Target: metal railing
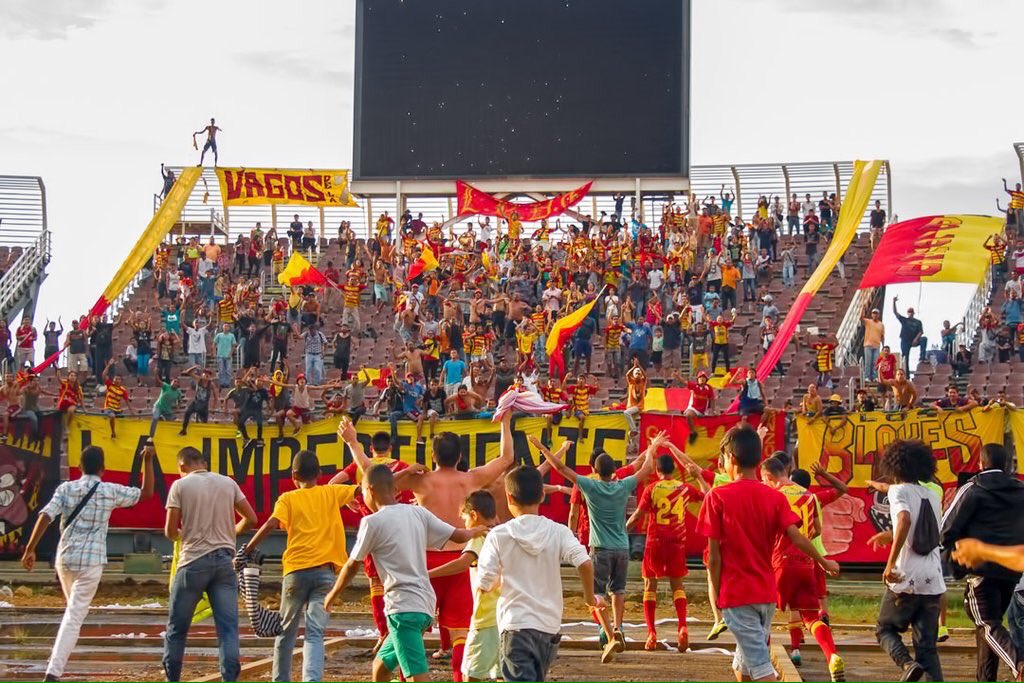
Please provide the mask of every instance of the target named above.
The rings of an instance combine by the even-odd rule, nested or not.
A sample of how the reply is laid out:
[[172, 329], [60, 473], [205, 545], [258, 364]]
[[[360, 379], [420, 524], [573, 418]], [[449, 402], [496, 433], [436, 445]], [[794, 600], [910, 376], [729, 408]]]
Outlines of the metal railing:
[[44, 229], [36, 238], [33, 243], [23, 248], [21, 254], [0, 279], [0, 317], [8, 319], [21, 310], [27, 303], [32, 293], [33, 284], [39, 279], [51, 257], [51, 236], [49, 231]]
[[985, 277], [978, 287], [968, 304], [963, 319], [963, 325], [957, 334], [957, 344], [962, 344], [968, 349], [972, 348], [974, 338], [980, 328], [980, 317], [985, 307], [989, 306], [992, 298], [994, 277], [992, 267], [987, 269]]
[[41, 178], [32, 176], [0, 175], [0, 245], [11, 247], [28, 247], [37, 243], [40, 233], [47, 231], [46, 195], [45, 187]]

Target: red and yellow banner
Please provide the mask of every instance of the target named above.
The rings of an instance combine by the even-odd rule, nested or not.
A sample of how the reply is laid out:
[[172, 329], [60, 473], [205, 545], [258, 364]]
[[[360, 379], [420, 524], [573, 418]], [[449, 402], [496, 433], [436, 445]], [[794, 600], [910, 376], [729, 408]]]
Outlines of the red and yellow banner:
[[914, 410], [906, 414], [877, 412], [861, 413], [810, 420], [801, 415], [797, 419], [798, 445], [797, 466], [807, 470], [815, 463], [819, 463], [851, 488], [849, 493], [824, 509], [823, 541], [830, 556], [840, 562], [885, 562], [888, 550], [872, 551], [867, 542], [872, 535], [891, 527], [886, 495], [867, 489], [867, 480], [882, 478], [878, 468], [881, 453], [888, 444], [899, 439], [922, 440], [930, 446], [937, 461], [937, 478], [944, 488], [943, 504], [947, 507], [956, 489], [958, 474], [979, 472], [981, 447], [987, 443], [1003, 443], [1007, 418], [1011, 425], [1024, 427], [1024, 415], [994, 407], [990, 412], [979, 409], [963, 412], [952, 411]]
[[287, 204], [315, 206], [352, 207], [358, 206], [349, 192], [349, 172], [345, 170], [217, 168], [216, 172], [224, 205], [231, 206]]
[[[306, 424], [297, 435], [278, 436], [277, 425], [266, 425], [262, 440], [245, 442], [236, 435], [236, 427], [229, 423], [190, 425], [187, 437], [179, 436], [180, 422], [159, 422], [155, 434], [156, 496], [132, 508], [113, 511], [111, 527], [162, 530], [168, 489], [179, 475], [175, 456], [183, 446], [194, 446], [208, 456], [211, 470], [234, 478], [254, 508], [261, 523], [267, 519], [280, 495], [293, 488], [290, 461], [302, 449], [312, 450], [319, 458], [325, 482], [331, 475], [352, 462], [350, 453], [337, 440], [338, 417]], [[537, 465], [543, 460], [528, 441], [528, 435], [540, 438], [545, 430], [551, 430], [552, 448], [557, 448], [566, 440], [574, 442], [564, 460], [571, 466], [589, 473], [589, 459], [595, 448], [605, 451], [621, 464], [625, 464], [628, 427], [622, 412], [591, 414], [581, 435], [577, 420], [568, 418], [552, 429], [544, 417], [525, 417], [514, 420], [513, 436], [517, 460]], [[111, 439], [108, 420], [105, 416], [77, 414], [69, 421], [68, 462], [72, 478], [78, 477], [82, 448], [91, 444], [105, 449], [105, 481], [139, 486], [141, 479], [142, 451], [149, 434], [149, 417], [118, 419], [116, 439]], [[498, 456], [501, 425], [488, 419], [444, 420], [437, 428], [456, 433], [471, 467], [476, 467]], [[400, 421], [393, 453], [399, 460], [433, 466], [430, 443], [417, 443], [415, 422]], [[390, 431], [390, 424], [362, 418], [356, 425], [359, 440], [368, 452], [373, 433]], [[550, 496], [541, 509], [543, 515], [564, 523], [568, 515], [568, 496]], [[342, 513], [348, 528], [355, 530], [359, 516], [346, 508]]]
[[591, 312], [604, 290], [602, 290], [597, 297], [582, 305], [572, 312], [556, 321], [550, 331], [545, 342], [545, 351], [554, 364], [564, 369], [563, 347], [569, 340], [572, 334], [576, 331]]
[[[823, 257], [795, 300], [782, 323], [772, 344], [758, 363], [756, 370], [757, 379], [764, 381], [770, 374], [787, 348], [798, 325], [816, 293], [823, 285], [856, 236], [857, 230], [869, 202], [882, 162], [877, 160], [867, 162], [857, 160], [851, 176], [833, 237]], [[735, 412], [738, 408], [739, 400], [737, 396], [728, 412]]]
[[1001, 217], [970, 215], [938, 215], [916, 218], [890, 225], [884, 233], [860, 284], [860, 289], [907, 282], [961, 282], [975, 284], [981, 282], [991, 261], [991, 255], [985, 246], [986, 241], [1003, 230], [1005, 220]]
[[537, 221], [560, 214], [580, 202], [589, 192], [592, 182], [587, 183], [579, 188], [547, 200], [528, 203], [515, 203], [499, 199], [462, 181], [456, 181], [456, 187], [458, 206], [458, 214], [478, 214], [494, 216], [509, 219], [515, 217], [524, 222]]

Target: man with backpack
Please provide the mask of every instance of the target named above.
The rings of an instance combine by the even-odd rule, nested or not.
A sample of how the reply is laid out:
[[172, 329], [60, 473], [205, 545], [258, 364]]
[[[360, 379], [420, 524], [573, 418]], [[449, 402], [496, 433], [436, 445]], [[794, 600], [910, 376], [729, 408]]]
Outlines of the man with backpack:
[[[981, 458], [982, 470], [960, 489], [942, 520], [942, 546], [947, 553], [952, 551], [960, 539], [971, 538], [995, 545], [1008, 546], [1024, 544], [1024, 484], [1007, 472], [1010, 457], [1003, 445], [987, 444], [982, 447]], [[954, 578], [966, 578], [965, 595], [966, 612], [976, 626], [977, 656], [977, 680], [995, 680], [1000, 658], [1006, 664], [1017, 681], [1024, 672], [1024, 653], [1016, 651], [1009, 633], [1003, 625], [1003, 618], [1014, 596], [1015, 589], [1022, 576], [1020, 572], [989, 562], [981, 563], [970, 570], [953, 559], [952, 565]]]
[[[887, 490], [892, 527], [891, 532], [882, 532], [871, 539], [872, 545], [891, 543], [889, 557], [883, 573], [883, 581], [886, 587], [880, 607], [875, 634], [880, 645], [901, 669], [903, 681], [918, 681], [927, 673], [931, 681], [943, 681], [941, 667], [936, 647], [942, 596], [946, 590], [940, 558], [938, 522], [941, 509], [941, 495], [929, 485], [937, 468], [931, 448], [922, 442], [899, 440], [888, 445], [882, 454], [881, 469], [893, 482]], [[900, 635], [912, 627], [914, 652], [911, 656]]]
[[152, 497], [155, 483], [153, 462], [155, 451], [150, 440], [143, 449], [143, 477], [141, 489], [101, 481], [104, 470], [104, 453], [102, 449], [91, 445], [82, 450], [79, 467], [82, 474], [77, 480], [60, 484], [50, 500], [40, 513], [21, 560], [23, 567], [30, 572], [35, 566], [37, 546], [52, 521], [58, 516], [62, 516], [61, 535], [54, 563], [67, 604], [46, 670], [44, 681], [58, 681], [77, 642], [81, 628], [99, 584], [106, 563], [107, 533], [110, 517], [114, 509], [133, 506]]

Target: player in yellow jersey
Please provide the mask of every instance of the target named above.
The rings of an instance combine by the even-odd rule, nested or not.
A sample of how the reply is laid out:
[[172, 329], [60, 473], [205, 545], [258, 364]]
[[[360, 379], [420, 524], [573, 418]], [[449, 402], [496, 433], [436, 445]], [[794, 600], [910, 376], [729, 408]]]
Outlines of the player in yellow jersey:
[[679, 651], [684, 653], [688, 649], [687, 600], [682, 581], [688, 573], [686, 563], [686, 508], [691, 501], [702, 499], [707, 486], [701, 476], [701, 469], [695, 465], [687, 466], [687, 470], [701, 486], [700, 490], [675, 478], [677, 462], [673, 455], [663, 454], [657, 458], [658, 479], [647, 486], [640, 497], [636, 510], [627, 522], [627, 529], [632, 529], [646, 518], [646, 543], [641, 571], [644, 583], [643, 610], [648, 633], [645, 650], [659, 649], [655, 621], [658, 578], [668, 578], [671, 587], [678, 623], [677, 634]]

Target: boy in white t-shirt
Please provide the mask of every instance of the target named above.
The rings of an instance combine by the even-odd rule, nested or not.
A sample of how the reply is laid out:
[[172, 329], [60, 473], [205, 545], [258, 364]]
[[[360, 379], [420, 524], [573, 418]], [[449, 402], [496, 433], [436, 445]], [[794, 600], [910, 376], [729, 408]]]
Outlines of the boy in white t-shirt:
[[[888, 497], [892, 526], [892, 544], [883, 577], [886, 587], [881, 603], [876, 630], [876, 637], [880, 645], [902, 670], [902, 680], [919, 680], [927, 673], [931, 681], [943, 680], [940, 661], [936, 649], [941, 599], [947, 589], [944, 582], [937, 537], [935, 547], [925, 554], [916, 553], [912, 546], [923, 509], [934, 515], [936, 535], [941, 515], [941, 496], [932, 488], [921, 482], [931, 482], [937, 469], [931, 448], [921, 441], [901, 441], [892, 442], [882, 454], [881, 467], [896, 482], [888, 487]], [[900, 635], [912, 626], [913, 632], [914, 658], [910, 655]]]
[[[521, 466], [506, 474], [505, 487], [509, 509], [514, 519], [493, 529], [485, 540], [479, 557], [476, 580], [480, 591], [492, 591], [500, 585], [501, 591], [497, 606], [501, 674], [504, 681], [543, 681], [557, 656], [563, 607], [560, 567], [564, 562], [576, 567], [582, 581], [584, 601], [598, 616], [606, 632], [610, 632], [604, 612], [604, 600], [594, 594], [593, 565], [583, 545], [579, 543], [568, 528], [538, 514], [539, 506], [545, 496], [542, 474], [536, 468]], [[605, 649], [604, 662], [610, 661], [614, 653], [612, 640]]]
[[[464, 543], [487, 532], [487, 528], [457, 529], [441, 520], [422, 507], [398, 503], [394, 475], [386, 464], [377, 464], [363, 473], [364, 501], [372, 513], [362, 519], [355, 544], [324, 604], [327, 611], [363, 564], [366, 557], [372, 555], [384, 587], [385, 613], [390, 631], [373, 662], [373, 680], [390, 680], [391, 673], [400, 667], [406, 680], [429, 681], [429, 669], [423, 646], [422, 634], [432, 623], [436, 608], [436, 598], [428, 577], [426, 562], [426, 548], [441, 549], [447, 542]], [[351, 423], [343, 419], [338, 432], [350, 448], [360, 448]], [[365, 459], [355, 458], [357, 464]]]
[[[468, 569], [474, 593], [474, 605], [470, 628], [465, 644], [465, 653], [462, 665], [463, 680], [470, 681], [492, 680], [498, 678], [499, 652], [499, 638], [496, 612], [499, 590], [481, 591], [476, 566], [485, 541], [483, 537], [477, 537], [468, 542], [459, 558], [429, 571], [430, 580], [446, 576], [456, 575]], [[493, 528], [498, 522], [495, 499], [488, 490], [479, 490], [470, 494], [462, 506], [461, 515], [467, 529], [482, 527]]]

